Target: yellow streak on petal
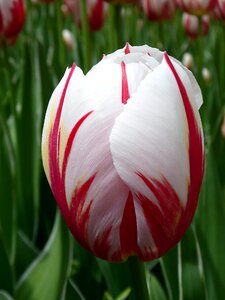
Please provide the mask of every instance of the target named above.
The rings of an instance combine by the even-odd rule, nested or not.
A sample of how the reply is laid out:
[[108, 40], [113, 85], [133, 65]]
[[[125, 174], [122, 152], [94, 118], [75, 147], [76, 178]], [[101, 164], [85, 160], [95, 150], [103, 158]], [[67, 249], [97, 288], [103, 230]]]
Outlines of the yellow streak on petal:
[[42, 148], [41, 146], [43, 166], [49, 183], [51, 186], [50, 175], [50, 168], [49, 164], [50, 162], [49, 158], [51, 154], [49, 152], [49, 141], [50, 135], [55, 119], [56, 111], [56, 107], [54, 106], [52, 106], [50, 110], [47, 113], [45, 117], [42, 140]]

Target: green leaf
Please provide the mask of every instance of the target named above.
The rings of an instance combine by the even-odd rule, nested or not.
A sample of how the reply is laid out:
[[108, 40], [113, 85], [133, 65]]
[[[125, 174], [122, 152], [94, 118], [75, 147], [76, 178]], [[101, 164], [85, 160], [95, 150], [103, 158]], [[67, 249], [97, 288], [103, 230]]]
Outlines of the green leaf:
[[155, 275], [151, 274], [150, 275], [150, 290], [151, 300], [167, 300], [167, 298], [164, 290], [163, 289], [162, 284], [161, 286], [160, 282]]
[[167, 289], [167, 291], [170, 300], [178, 300], [179, 298], [179, 286], [178, 259], [178, 247], [176, 246], [167, 253], [160, 261]]
[[0, 265], [1, 269], [0, 274], [0, 289], [3, 289], [8, 292], [11, 293], [13, 292], [13, 279], [11, 267], [9, 261], [4, 245], [2, 241], [1, 230], [1, 226], [0, 228]]
[[32, 300], [55, 300], [60, 299], [63, 294], [71, 262], [71, 255], [72, 251], [68, 229], [57, 212], [56, 220], [50, 237], [44, 249], [35, 261], [30, 266], [19, 281], [16, 292], [16, 299], [21, 300], [27, 299]]
[[123, 300], [128, 299], [128, 298], [131, 293], [132, 289], [129, 287], [127, 288], [123, 291], [115, 298], [114, 299], [110, 293], [107, 290], [104, 294], [103, 300]]
[[15, 264], [16, 268], [16, 278], [19, 278], [20, 276], [28, 267], [37, 256], [38, 256], [39, 252], [38, 250], [33, 243], [22, 231], [18, 231], [17, 238], [17, 247]]
[[[117, 264], [109, 263], [100, 259], [97, 259], [98, 264], [101, 271], [106, 281], [107, 286], [110, 293], [114, 298], [123, 291], [132, 285], [132, 280], [130, 272], [130, 268], [128, 263], [127, 261], [122, 263]], [[133, 300], [134, 298], [134, 293], [131, 293], [129, 299]]]
[[16, 124], [16, 131], [17, 135], [16, 146], [16, 168], [17, 192], [18, 220], [19, 226], [22, 230], [29, 238], [34, 240], [36, 235], [38, 223], [39, 194], [40, 176], [40, 168], [41, 164], [40, 151], [41, 124], [42, 114], [42, 105], [40, 65], [39, 56], [36, 43], [30, 45], [26, 42], [24, 46], [24, 61], [23, 70], [20, 82], [19, 90], [17, 92], [17, 102], [15, 106], [17, 105]]
[[0, 225], [2, 232], [2, 239], [9, 258], [11, 262], [14, 260], [15, 252], [16, 228], [15, 215], [16, 213], [15, 208], [14, 187], [13, 189], [14, 165], [15, 161], [14, 160], [13, 149], [10, 137], [9, 128], [7, 123], [2, 113], [0, 116], [0, 166], [0, 203]]
[[67, 284], [65, 299], [66, 300], [72, 300], [70, 299], [77, 300], [86, 300], [86, 299], [76, 284], [71, 280], [69, 280]]
[[186, 300], [199, 299], [203, 299], [201, 300], [207, 299], [207, 295], [205, 281], [205, 276], [202, 263], [202, 257], [197, 240], [197, 239], [192, 226], [187, 232], [183, 238], [181, 242], [181, 250], [182, 272], [182, 283], [183, 299]]
[[0, 300], [14, 300], [11, 295], [6, 292], [7, 291], [1, 290], [0, 291]]
[[196, 230], [199, 241], [203, 259], [203, 264], [205, 271], [207, 291], [209, 300], [222, 299], [224, 298], [225, 276], [225, 266], [224, 262], [225, 244], [224, 234], [225, 222], [225, 196], [221, 185], [215, 158], [212, 148], [210, 148], [206, 157], [206, 167], [204, 180], [196, 218]]
[[123, 300], [127, 299], [131, 292], [131, 288], [127, 288], [117, 296], [115, 300]]

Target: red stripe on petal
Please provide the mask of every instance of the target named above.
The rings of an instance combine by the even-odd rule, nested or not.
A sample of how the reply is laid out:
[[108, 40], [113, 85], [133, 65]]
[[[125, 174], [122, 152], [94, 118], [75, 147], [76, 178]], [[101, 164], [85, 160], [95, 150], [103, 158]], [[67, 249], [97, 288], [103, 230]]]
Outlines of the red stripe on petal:
[[71, 132], [67, 141], [66, 147], [65, 149], [63, 162], [62, 171], [62, 182], [65, 186], [65, 174], [68, 161], [68, 160], [72, 146], [73, 142], [78, 131], [80, 127], [86, 119], [93, 111], [90, 111], [81, 118], [74, 126]]
[[112, 230], [112, 229], [111, 225], [109, 228], [105, 229], [105, 231], [100, 235], [102, 236], [97, 236], [96, 240], [95, 241], [93, 250], [95, 254], [99, 257], [103, 259], [110, 260], [110, 256], [109, 258], [108, 255], [110, 248], [110, 241], [109, 241]]
[[61, 210], [64, 217], [66, 218], [68, 215], [68, 207], [65, 198], [62, 198], [61, 186], [61, 182], [59, 166], [59, 146], [60, 132], [59, 127], [62, 110], [64, 102], [67, 89], [71, 78], [76, 67], [75, 63], [71, 68], [64, 87], [62, 93], [59, 103], [54, 123], [50, 133], [49, 140], [49, 159], [50, 177], [51, 185], [53, 193]]
[[154, 179], [150, 180], [140, 173], [137, 174], [144, 182], [152, 193], [154, 194], [158, 201], [158, 204], [154, 203], [151, 199], [149, 199], [145, 196], [139, 193], [138, 198], [141, 204], [145, 218], [154, 241], [157, 251], [153, 250], [143, 259], [146, 260], [153, 259], [163, 254], [180, 239], [180, 235], [178, 238], [179, 225], [183, 214], [183, 209], [180, 201], [175, 191], [168, 181], [164, 177], [161, 181]]
[[194, 112], [192, 107], [186, 90], [179, 76], [168, 55], [165, 52], [164, 56], [167, 63], [172, 72], [174, 77], [176, 81], [181, 94], [186, 114], [189, 132], [189, 154], [190, 176], [190, 181], [189, 185], [187, 202], [185, 210], [184, 218], [182, 218], [182, 224], [181, 229], [184, 234], [191, 221], [193, 217], [196, 207], [202, 181], [204, 170], [204, 153], [203, 146], [202, 135], [198, 127]]
[[90, 249], [88, 242], [87, 230], [88, 222], [90, 216], [90, 212], [93, 201], [94, 200], [90, 200], [89, 204], [85, 207], [85, 203], [87, 199], [87, 195], [96, 175], [94, 175], [91, 177], [84, 183], [79, 187], [75, 188], [70, 207], [70, 220], [68, 226], [69, 226], [71, 231], [75, 237], [80, 243], [84, 248]]
[[133, 197], [131, 192], [129, 192], [128, 196], [124, 210], [122, 220], [120, 227], [120, 234], [121, 252], [122, 257], [126, 258], [128, 256], [133, 254], [137, 254], [137, 225], [135, 209], [134, 204]]
[[130, 53], [129, 44], [127, 41], [124, 51], [125, 54], [129, 54]]
[[122, 60], [121, 64], [122, 74], [122, 99], [121, 99], [123, 104], [126, 104], [128, 99], [130, 98], [128, 83], [126, 71], [126, 65]]

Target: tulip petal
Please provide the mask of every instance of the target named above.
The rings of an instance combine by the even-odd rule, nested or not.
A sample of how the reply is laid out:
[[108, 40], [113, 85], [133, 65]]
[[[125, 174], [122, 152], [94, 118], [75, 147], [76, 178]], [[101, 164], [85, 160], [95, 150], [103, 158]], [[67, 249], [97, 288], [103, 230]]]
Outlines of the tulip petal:
[[[95, 253], [100, 257], [110, 260], [120, 260], [127, 256], [132, 250], [128, 249], [124, 246], [124, 250], [121, 249], [121, 241], [120, 224], [123, 224], [125, 206], [130, 193], [129, 189], [117, 174], [113, 164], [109, 147], [109, 136], [116, 117], [124, 108], [121, 101], [122, 83], [122, 74], [121, 65], [112, 63], [107, 69], [108, 73], [101, 73], [105, 66], [95, 68], [84, 77], [81, 71], [77, 68], [72, 72], [66, 73], [64, 78], [52, 96], [46, 117], [47, 122], [44, 127], [43, 140], [43, 158], [50, 156], [50, 162], [56, 155], [53, 150], [58, 148], [58, 161], [56, 157], [54, 165], [58, 165], [55, 169], [58, 179], [53, 182], [51, 174], [49, 175], [52, 188], [65, 219], [73, 234], [83, 246]], [[52, 151], [44, 145], [50, 140], [54, 143]], [[52, 139], [51, 131], [56, 131], [57, 140]], [[114, 80], [117, 90], [111, 82], [115, 75], [118, 81]], [[99, 78], [98, 84], [92, 79], [97, 77]], [[51, 163], [46, 159], [47, 169]], [[101, 90], [103, 84], [106, 94]], [[56, 119], [60, 120], [56, 127]]]
[[[177, 228], [181, 223], [181, 217], [184, 213], [186, 207], [192, 205], [189, 212], [189, 216], [184, 220], [189, 224], [194, 212], [201, 181], [203, 168], [202, 131], [196, 101], [196, 92], [188, 74], [175, 61], [171, 62], [166, 55], [160, 66], [147, 76], [140, 85], [136, 93], [132, 95], [121, 114], [117, 117], [110, 136], [110, 147], [115, 167], [122, 180], [129, 186], [133, 194], [135, 208], [140, 210], [136, 212], [137, 220], [137, 234], [138, 244], [141, 249], [146, 249], [146, 259], [152, 258], [167, 251], [168, 247], [177, 242], [184, 230], [184, 225], [181, 230]], [[189, 110], [193, 113], [191, 123], [189, 121], [184, 103], [184, 97], [188, 103]], [[192, 167], [195, 163], [198, 170], [199, 178], [193, 178]], [[199, 154], [190, 156], [190, 152], [193, 152], [193, 140], [197, 138], [195, 150]], [[195, 190], [190, 201], [190, 186], [195, 186]], [[142, 232], [147, 232], [151, 239], [147, 242]], [[183, 91], [177, 81], [177, 76], [182, 84]], [[190, 131], [195, 132], [191, 135], [194, 139], [190, 141]], [[155, 248], [152, 244], [152, 237], [155, 244]], [[173, 65], [173, 72], [170, 71]]]
[[202, 132], [198, 109], [202, 100], [200, 90], [192, 75], [174, 59], [170, 59], [166, 53], [162, 61], [162, 52], [146, 46], [135, 49], [127, 44], [124, 49], [119, 50], [117, 54], [106, 56], [84, 76], [83, 72], [75, 65], [66, 72], [51, 98], [45, 120], [42, 139], [42, 152], [44, 167], [54, 195], [66, 222], [71, 231], [80, 244], [99, 257], [112, 261], [124, 260], [130, 255], [138, 255], [141, 260], [153, 259], [164, 253], [179, 240], [192, 219], [202, 178], [203, 162], [203, 145]]

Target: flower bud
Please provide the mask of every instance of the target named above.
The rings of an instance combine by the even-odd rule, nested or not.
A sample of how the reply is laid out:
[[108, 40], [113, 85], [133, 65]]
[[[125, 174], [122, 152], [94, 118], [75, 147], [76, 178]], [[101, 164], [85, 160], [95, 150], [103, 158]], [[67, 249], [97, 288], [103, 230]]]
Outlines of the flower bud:
[[68, 49], [70, 50], [72, 49], [74, 44], [74, 40], [73, 35], [70, 30], [66, 29], [65, 28], [62, 32], [62, 36], [63, 40], [65, 43]]
[[179, 242], [190, 224], [196, 208], [203, 176], [204, 162], [204, 145], [199, 109], [203, 101], [200, 89], [192, 73], [178, 61], [157, 49], [146, 46], [131, 47], [128, 43], [124, 48], [107, 55], [85, 75], [79, 67], [74, 64], [65, 74], [53, 93], [49, 103], [45, 118], [42, 139], [42, 154], [44, 169], [51, 188], [64, 218], [73, 235], [81, 245], [100, 258], [110, 261], [122, 261], [135, 254], [143, 261], [158, 258]]
[[201, 23], [200, 25], [199, 23], [199, 19], [197, 16], [188, 14], [189, 13], [184, 13], [182, 19], [183, 26], [186, 33], [191, 39], [194, 39], [198, 37], [198, 35], [202, 34], [203, 35], [207, 35], [209, 30], [210, 22], [210, 17], [207, 15], [200, 17]]
[[223, 123], [221, 129], [222, 134], [225, 139], [225, 116], [224, 114]]
[[156, 0], [141, 0], [141, 6], [143, 9], [143, 10], [149, 19], [149, 20], [154, 21], [156, 21], [170, 19], [172, 18], [175, 12], [176, 8], [176, 1], [174, 0], [160, 0], [162, 1]]
[[221, 13], [224, 19], [225, 17], [225, 0], [218, 0], [218, 3]]
[[13, 44], [14, 43], [24, 24], [25, 18], [25, 10], [24, 1], [22, 0], [1, 0], [0, 3], [0, 37], [1, 37], [6, 40], [9, 44]]
[[184, 53], [182, 61], [183, 65], [189, 69], [191, 69], [193, 65], [193, 57], [190, 53], [186, 52], [187, 53]]
[[211, 73], [208, 68], [204, 67], [202, 70], [202, 76], [205, 82], [208, 83], [211, 81]]
[[[87, 11], [89, 26], [92, 31], [96, 31], [101, 29], [103, 27], [105, 20], [107, 14], [108, 4], [106, 3], [102, 0], [88, 0], [86, 1], [87, 7]], [[73, 17], [74, 21], [77, 26], [81, 27], [81, 17], [80, 4], [80, 0], [64, 0], [64, 5], [66, 5], [68, 9], [68, 10]], [[65, 8], [64, 6], [64, 10], [65, 12]]]
[[209, 13], [213, 10], [217, 3], [217, 0], [177, 0], [177, 4], [180, 9], [190, 14], [197, 15], [203, 15]]

